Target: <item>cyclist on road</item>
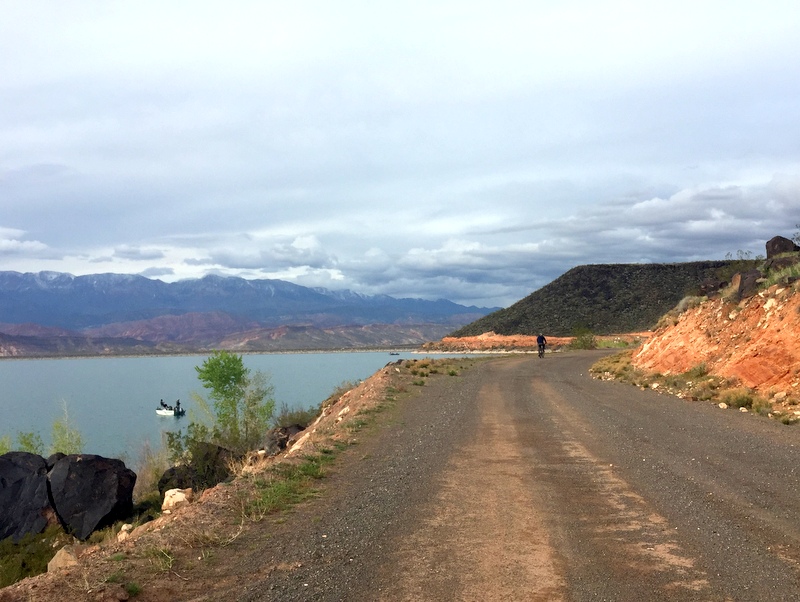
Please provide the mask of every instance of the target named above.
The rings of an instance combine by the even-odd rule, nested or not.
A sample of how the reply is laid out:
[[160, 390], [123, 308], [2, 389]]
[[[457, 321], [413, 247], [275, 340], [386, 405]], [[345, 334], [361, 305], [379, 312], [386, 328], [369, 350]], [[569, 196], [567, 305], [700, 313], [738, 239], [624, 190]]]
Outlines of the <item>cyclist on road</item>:
[[539, 353], [539, 357], [543, 357], [544, 351], [545, 351], [545, 347], [547, 342], [545, 337], [541, 332], [537, 337], [537, 342]]

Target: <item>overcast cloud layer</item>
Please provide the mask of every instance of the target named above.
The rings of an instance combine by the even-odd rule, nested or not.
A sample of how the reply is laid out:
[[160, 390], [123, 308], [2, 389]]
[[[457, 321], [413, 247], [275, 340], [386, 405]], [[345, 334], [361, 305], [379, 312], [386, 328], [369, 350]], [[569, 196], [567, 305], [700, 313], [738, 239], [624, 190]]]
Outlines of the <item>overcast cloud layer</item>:
[[763, 254], [765, 241], [775, 235], [793, 236], [800, 221], [800, 8], [795, 1], [634, 1], [340, 2], [133, 2], [5, 0], [0, 21], [0, 270], [137, 273], [170, 281], [212, 273], [289, 280], [304, 285], [406, 297], [441, 298], [483, 306], [509, 305], [579, 264], [619, 262], [666, 262], [718, 259], [740, 250]]

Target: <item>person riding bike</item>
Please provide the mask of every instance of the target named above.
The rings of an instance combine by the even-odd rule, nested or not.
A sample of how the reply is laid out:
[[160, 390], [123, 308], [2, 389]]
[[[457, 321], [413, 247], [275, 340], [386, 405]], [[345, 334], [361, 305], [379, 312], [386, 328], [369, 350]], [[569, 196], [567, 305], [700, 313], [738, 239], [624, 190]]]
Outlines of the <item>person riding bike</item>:
[[547, 341], [544, 335], [541, 332], [537, 337], [538, 352], [539, 358], [543, 357]]

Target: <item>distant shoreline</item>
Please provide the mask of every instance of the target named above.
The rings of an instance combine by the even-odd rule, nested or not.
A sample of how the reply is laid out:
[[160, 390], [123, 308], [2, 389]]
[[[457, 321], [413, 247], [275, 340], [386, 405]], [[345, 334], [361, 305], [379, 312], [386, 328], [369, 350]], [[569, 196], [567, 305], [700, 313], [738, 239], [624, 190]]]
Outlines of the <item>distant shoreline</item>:
[[[19, 360], [57, 360], [80, 359], [148, 358], [171, 357], [195, 357], [212, 355], [216, 350], [205, 350], [174, 352], [154, 353], [86, 354], [48, 355], [24, 355], [0, 356], [0, 361]], [[411, 346], [371, 347], [321, 349], [273, 350], [226, 350], [241, 355], [267, 355], [300, 354], [349, 353], [401, 352], [410, 353], [429, 353], [433, 354], [452, 353], [445, 351], [426, 351], [418, 345]]]

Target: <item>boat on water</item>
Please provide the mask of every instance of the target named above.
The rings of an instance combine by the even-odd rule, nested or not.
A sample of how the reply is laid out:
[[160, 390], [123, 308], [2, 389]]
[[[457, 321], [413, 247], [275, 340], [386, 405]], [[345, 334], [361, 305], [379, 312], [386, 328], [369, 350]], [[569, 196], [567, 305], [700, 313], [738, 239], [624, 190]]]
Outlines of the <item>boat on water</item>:
[[156, 410], [157, 415], [162, 416], [170, 416], [179, 417], [185, 415], [185, 408], [181, 408], [180, 401], [179, 399], [174, 407], [165, 403], [162, 398], [159, 405]]

